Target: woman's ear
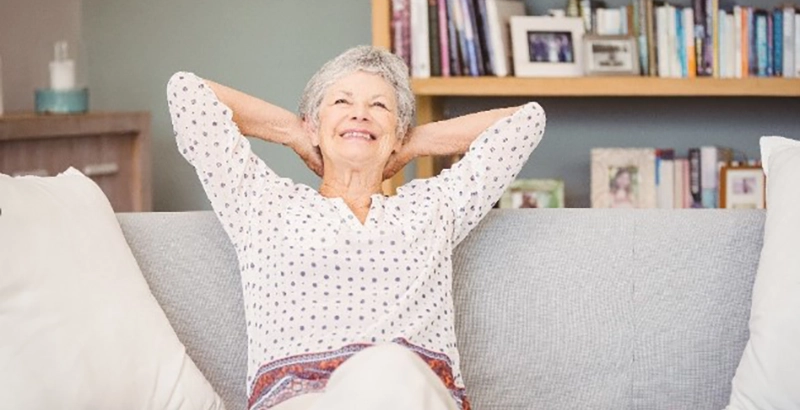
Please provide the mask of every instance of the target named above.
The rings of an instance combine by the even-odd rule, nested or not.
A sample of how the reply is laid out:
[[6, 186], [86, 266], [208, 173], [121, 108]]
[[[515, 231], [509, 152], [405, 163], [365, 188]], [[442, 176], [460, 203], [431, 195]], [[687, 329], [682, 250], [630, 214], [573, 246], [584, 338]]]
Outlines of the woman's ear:
[[317, 126], [316, 128], [309, 120], [303, 119], [302, 124], [304, 131], [306, 132], [310, 139], [312, 146], [319, 147], [320, 142], [319, 137], [317, 130]]

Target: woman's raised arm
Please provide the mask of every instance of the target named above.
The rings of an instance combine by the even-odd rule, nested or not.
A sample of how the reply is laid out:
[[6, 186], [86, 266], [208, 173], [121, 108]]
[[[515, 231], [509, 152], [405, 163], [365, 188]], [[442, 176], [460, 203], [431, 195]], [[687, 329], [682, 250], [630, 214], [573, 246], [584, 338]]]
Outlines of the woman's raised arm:
[[204, 80], [224, 105], [229, 106], [233, 113], [233, 120], [244, 135], [287, 146], [293, 149], [306, 163], [309, 168], [318, 175], [322, 175], [322, 159], [319, 153], [313, 146], [301, 119], [295, 114], [287, 110], [229, 87], [208, 80]]
[[[279, 177], [259, 158], [252, 153], [249, 140], [242, 135], [239, 124], [234, 122], [234, 117], [239, 115], [228, 104], [236, 107], [247, 119], [253, 112], [242, 104], [242, 100], [231, 89], [219, 90], [228, 99], [227, 103], [220, 99], [209, 83], [192, 73], [178, 72], [172, 76], [167, 85], [167, 94], [169, 109], [179, 152], [194, 167], [213, 208], [235, 245], [243, 245], [243, 238], [246, 233], [246, 220], [255, 205], [253, 201], [260, 199], [268, 203], [276, 203], [279, 196], [293, 189], [291, 180]], [[245, 128], [257, 126], [246, 120], [241, 123]], [[266, 127], [257, 132], [269, 131]]]

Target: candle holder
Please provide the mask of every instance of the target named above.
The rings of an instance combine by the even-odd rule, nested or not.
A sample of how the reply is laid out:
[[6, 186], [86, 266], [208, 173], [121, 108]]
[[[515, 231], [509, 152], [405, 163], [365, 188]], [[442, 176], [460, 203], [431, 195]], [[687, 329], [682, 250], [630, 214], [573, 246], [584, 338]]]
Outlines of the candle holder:
[[86, 113], [88, 110], [88, 88], [82, 88], [78, 89], [59, 90], [49, 89], [37, 89], [35, 93], [35, 109], [37, 113], [48, 114], [69, 114]]
[[88, 89], [84, 87], [76, 87], [75, 82], [75, 61], [69, 58], [66, 41], [60, 41], [54, 44], [54, 60], [50, 62], [50, 87], [45, 89], [35, 89], [35, 111], [39, 113], [60, 114], [83, 113], [88, 112]]

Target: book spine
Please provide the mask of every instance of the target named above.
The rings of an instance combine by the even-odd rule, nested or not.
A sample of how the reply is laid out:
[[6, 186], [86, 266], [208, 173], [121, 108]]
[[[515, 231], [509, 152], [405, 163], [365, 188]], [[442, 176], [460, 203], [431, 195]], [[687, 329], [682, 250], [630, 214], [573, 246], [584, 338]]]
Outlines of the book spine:
[[453, 0], [445, 0], [447, 8], [448, 43], [451, 74], [455, 76], [460, 76], [463, 74], [461, 64], [459, 41], [459, 37], [457, 33], [456, 25], [453, 6]]
[[719, 13], [718, 0], [710, 0], [711, 8], [709, 11], [712, 20], [711, 39], [711, 46], [712, 50], [711, 57], [712, 61], [713, 77], [717, 78], [720, 77], [720, 66], [719, 51], [720, 47], [719, 40], [720, 35], [719, 22]]
[[774, 44], [773, 69], [775, 76], [782, 77], [783, 75], [783, 29], [784, 25], [783, 20], [783, 12], [780, 8], [773, 10], [773, 18], [774, 22], [773, 26], [774, 30], [773, 32]]
[[672, 70], [673, 76], [685, 78], [688, 77], [688, 64], [686, 56], [685, 38], [684, 29], [683, 14], [681, 8], [675, 8], [674, 12], [675, 30], [675, 39], [676, 43], [675, 48], [677, 57], [675, 61], [676, 63]]
[[634, 0], [634, 15], [635, 13], [634, 26], [635, 34], [637, 39], [637, 43], [640, 71], [640, 75], [649, 75], [648, 58], [646, 27], [646, 17], [644, 13], [644, 4], [643, 0]]
[[703, 208], [717, 208], [718, 163], [719, 152], [716, 146], [705, 146], [700, 148], [701, 182], [701, 199]]
[[791, 7], [785, 7], [783, 10], [783, 72], [784, 76], [790, 78], [794, 77], [795, 56], [794, 49], [796, 41], [800, 41], [800, 39], [795, 36], [794, 24], [795, 10]]
[[476, 63], [478, 67], [478, 75], [484, 75], [486, 74], [484, 62], [483, 50], [481, 45], [480, 30], [477, 21], [477, 12], [473, 0], [465, 0], [466, 5], [468, 12], [469, 21], [468, 22], [472, 35], [474, 44]]
[[795, 14], [794, 19], [794, 64], [795, 62], [794, 71], [794, 77], [800, 77], [800, 14]]
[[408, 68], [411, 69], [410, 13], [409, 6], [410, 8], [409, 0], [392, 0], [392, 38], [393, 42], [392, 46], [393, 52], [399, 56], [405, 63]]
[[767, 25], [766, 16], [759, 10], [756, 14], [756, 44], [757, 54], [756, 58], [757, 64], [757, 76], [762, 77], [768, 76], [766, 70], [768, 61], [767, 60]]
[[767, 24], [765, 36], [766, 35], [767, 50], [766, 61], [766, 75], [770, 77], [774, 76], [774, 64], [773, 60], [774, 56], [774, 40], [773, 34], [774, 30], [772, 13], [765, 12], [766, 16], [766, 22]]
[[437, 0], [438, 15], [439, 42], [442, 76], [447, 77], [451, 76], [450, 62], [449, 33], [446, 0]]
[[749, 20], [747, 7], [741, 7], [742, 12], [740, 24], [742, 32], [740, 40], [740, 45], [742, 49], [741, 55], [737, 61], [739, 65], [739, 70], [742, 74], [742, 78], [746, 78], [750, 76], [750, 73], [748, 67], [748, 61], [750, 53], [750, 44], [748, 40], [750, 37], [750, 29], [747, 23]]
[[461, 9], [461, 0], [452, 0], [453, 12], [458, 39], [460, 60], [462, 69], [462, 74], [466, 76], [471, 75], [476, 75], [471, 72], [469, 53], [469, 48], [468, 46], [464, 23], [463, 13]]
[[703, 206], [701, 186], [701, 165], [700, 148], [690, 148], [688, 152], [689, 164], [689, 171], [690, 179], [689, 190], [691, 198], [691, 208], [702, 208]]
[[428, 11], [428, 5], [427, 0], [411, 0], [411, 7], [410, 11], [411, 19], [411, 48], [412, 76], [418, 78], [429, 78], [431, 73], [430, 65], [429, 42]]
[[467, 61], [466, 61], [469, 68], [469, 72], [471, 76], [479, 76], [480, 74], [478, 67], [477, 55], [474, 34], [472, 30], [471, 21], [469, 14], [468, 0], [460, 0], [459, 5], [461, 12], [461, 20], [463, 23], [463, 29], [465, 42], [464, 43], [466, 50]]
[[493, 52], [490, 34], [490, 29], [488, 21], [488, 14], [486, 4], [486, 0], [475, 0], [476, 19], [477, 23], [480, 42], [483, 56], [484, 70], [486, 75], [495, 75], [494, 66], [495, 66], [494, 59], [495, 57]]
[[708, 76], [708, 65], [705, 56], [706, 32], [705, 0], [693, 0], [692, 3], [694, 18], [694, 30], [695, 52], [695, 56], [697, 67], [696, 72], [697, 76]]
[[748, 65], [748, 71], [750, 76], [757, 76], [757, 45], [756, 14], [754, 9], [748, 6], [748, 30], [749, 34], [748, 39], [749, 46]]
[[644, 0], [646, 7], [645, 7], [647, 27], [647, 38], [648, 56], [649, 60], [648, 65], [650, 76], [659, 76], [658, 65], [656, 27], [656, 20], [655, 16], [656, 10], [654, 7], [654, 0]]
[[734, 59], [733, 57], [734, 64], [734, 78], [742, 78], [742, 63], [741, 65], [742, 57], [742, 11], [740, 6], [734, 6]]
[[428, 8], [428, 19], [429, 35], [428, 39], [429, 43], [429, 53], [431, 76], [442, 76], [442, 67], [440, 43], [438, 8], [437, 0], [427, 0]]
[[667, 6], [661, 6], [656, 8], [656, 17], [655, 21], [656, 31], [656, 48], [658, 55], [658, 76], [664, 78], [671, 76], [670, 67], [670, 51], [668, 33], [668, 14], [669, 10]]
[[690, 7], [685, 7], [683, 10], [684, 34], [685, 54], [687, 60], [686, 73], [687, 77], [692, 78], [696, 77], [697, 73], [697, 64], [695, 47], [694, 28], [694, 10]]

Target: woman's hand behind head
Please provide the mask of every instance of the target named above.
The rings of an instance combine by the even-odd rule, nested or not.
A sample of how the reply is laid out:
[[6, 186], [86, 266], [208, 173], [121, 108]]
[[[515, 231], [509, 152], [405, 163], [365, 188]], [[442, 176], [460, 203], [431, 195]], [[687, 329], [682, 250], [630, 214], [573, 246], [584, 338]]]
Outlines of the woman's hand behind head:
[[413, 156], [408, 154], [406, 147], [408, 145], [403, 144], [400, 149], [396, 151], [391, 154], [386, 165], [384, 169], [383, 176], [384, 180], [390, 179], [403, 169], [413, 158]]
[[290, 146], [300, 157], [303, 160], [310, 170], [320, 177], [322, 177], [324, 172], [323, 159], [319, 148], [313, 145], [311, 132], [310, 128], [304, 126], [300, 128], [301, 132], [297, 136], [294, 141]]

